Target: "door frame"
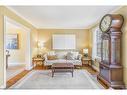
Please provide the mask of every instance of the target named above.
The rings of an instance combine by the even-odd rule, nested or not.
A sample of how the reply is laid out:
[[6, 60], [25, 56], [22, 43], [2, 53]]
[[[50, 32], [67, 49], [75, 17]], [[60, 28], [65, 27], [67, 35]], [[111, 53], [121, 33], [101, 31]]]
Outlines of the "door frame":
[[6, 23], [7, 21], [10, 22], [15, 25], [19, 27], [25, 31], [22, 32], [26, 32], [27, 36], [26, 34], [27, 39], [26, 50], [25, 57], [26, 55], [25, 59], [26, 57], [25, 61], [26, 65], [25, 70], [31, 70], [33, 67], [32, 63], [32, 59], [31, 52], [32, 54], [31, 43], [31, 29], [27, 27], [12, 19], [6, 16], [4, 16], [4, 86], [6, 89]]

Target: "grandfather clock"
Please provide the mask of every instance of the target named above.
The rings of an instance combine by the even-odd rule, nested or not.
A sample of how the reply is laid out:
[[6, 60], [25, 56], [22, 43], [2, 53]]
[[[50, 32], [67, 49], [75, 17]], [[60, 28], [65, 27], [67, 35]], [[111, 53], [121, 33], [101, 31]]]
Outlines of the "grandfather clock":
[[102, 32], [101, 50], [101, 61], [99, 65], [100, 71], [99, 75], [96, 77], [100, 80], [106, 84], [107, 86], [118, 89], [120, 88], [124, 88], [123, 77], [123, 69], [121, 61], [121, 40], [122, 34], [121, 30], [123, 23], [124, 20], [122, 15], [116, 14], [108, 14], [104, 16], [100, 22], [100, 26], [99, 24], [100, 29]]

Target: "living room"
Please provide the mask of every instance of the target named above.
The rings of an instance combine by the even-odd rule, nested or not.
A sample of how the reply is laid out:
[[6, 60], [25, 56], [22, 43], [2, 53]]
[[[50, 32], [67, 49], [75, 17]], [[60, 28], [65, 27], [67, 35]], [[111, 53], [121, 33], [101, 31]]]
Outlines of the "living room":
[[[30, 63], [29, 68], [18, 74], [7, 82], [7, 88], [14, 89], [18, 88], [19, 89], [33, 89], [31, 88], [38, 89], [111, 89], [125, 89], [127, 85], [127, 69], [126, 67], [127, 63], [126, 56], [127, 52], [126, 47], [127, 47], [126, 42], [126, 16], [127, 18], [126, 12], [127, 6], [100, 6], [68, 7], [64, 7], [60, 6], [56, 7], [34, 6], [13, 6], [5, 7], [1, 6], [0, 9], [3, 11], [0, 11], [2, 15], [0, 15], [2, 26], [4, 19], [3, 15], [8, 17], [22, 24], [32, 30], [30, 39], [32, 44], [29, 48], [32, 48], [31, 52], [30, 61], [27, 62]], [[111, 84], [100, 79], [100, 75], [97, 80], [98, 73], [99, 74], [101, 69], [100, 65], [101, 59], [101, 41], [99, 37], [101, 33], [99, 25], [102, 18], [107, 14], [117, 14], [121, 18], [120, 13], [124, 18], [124, 24], [121, 29], [123, 34], [121, 39], [122, 51], [121, 59], [122, 61], [122, 67], [120, 67], [123, 73], [119, 71], [121, 75], [119, 79], [117, 79], [121, 81], [117, 84]], [[67, 67], [72, 74], [67, 72], [63, 73], [56, 73], [55, 71], [57, 68], [56, 64], [53, 63], [62, 63], [63, 67], [65, 70], [66, 66], [64, 63], [73, 63], [72, 67], [67, 65]], [[6, 84], [5, 82], [4, 75], [1, 78], [1, 84]], [[37, 10], [41, 10], [41, 13], [39, 17], [34, 13], [37, 13]], [[4, 65], [2, 65], [0, 70], [2, 74], [7, 71], [3, 71]], [[1, 63], [5, 63], [2, 55], [1, 58]], [[31, 19], [32, 24], [28, 23]], [[98, 14], [97, 10], [101, 10]], [[63, 56], [59, 61], [59, 57]], [[118, 77], [115, 72], [116, 79]], [[91, 13], [86, 10], [91, 10]], [[0, 53], [3, 55], [4, 51]], [[2, 34], [0, 38], [3, 38]], [[81, 11], [79, 13], [79, 10], [83, 10]], [[27, 19], [25, 21], [23, 18]], [[0, 31], [3, 33], [3, 30]], [[28, 16], [30, 19], [28, 20]], [[38, 18], [38, 20], [34, 20]], [[87, 16], [86, 14], [87, 11]], [[3, 45], [5, 44], [0, 44]], [[61, 64], [60, 67], [61, 69]]]

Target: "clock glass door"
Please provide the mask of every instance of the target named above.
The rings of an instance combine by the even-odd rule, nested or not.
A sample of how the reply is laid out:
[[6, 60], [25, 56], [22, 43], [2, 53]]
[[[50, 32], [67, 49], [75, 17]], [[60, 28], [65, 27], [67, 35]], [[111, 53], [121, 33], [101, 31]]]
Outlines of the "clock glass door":
[[111, 48], [112, 49], [111, 54], [111, 62], [114, 64], [120, 64], [120, 53], [121, 55], [120, 50], [120, 39], [112, 39], [112, 43]]
[[102, 45], [102, 57], [103, 63], [108, 64], [109, 64], [109, 40], [103, 40]]

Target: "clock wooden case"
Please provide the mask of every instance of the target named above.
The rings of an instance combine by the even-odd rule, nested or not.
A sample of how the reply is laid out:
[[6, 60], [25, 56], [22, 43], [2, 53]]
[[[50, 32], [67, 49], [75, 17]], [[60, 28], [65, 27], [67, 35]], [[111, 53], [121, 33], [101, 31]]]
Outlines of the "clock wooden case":
[[121, 61], [121, 40], [122, 34], [121, 30], [124, 20], [122, 15], [116, 14], [108, 14], [104, 16], [101, 21], [99, 26], [101, 31], [104, 33], [102, 33], [101, 50], [101, 61], [99, 66], [100, 70], [100, 72], [98, 76], [97, 77], [98, 79], [102, 81], [108, 86], [114, 88], [124, 88], [123, 77], [123, 69]]

